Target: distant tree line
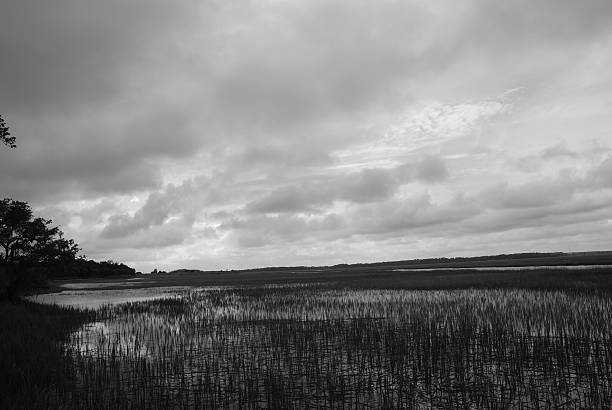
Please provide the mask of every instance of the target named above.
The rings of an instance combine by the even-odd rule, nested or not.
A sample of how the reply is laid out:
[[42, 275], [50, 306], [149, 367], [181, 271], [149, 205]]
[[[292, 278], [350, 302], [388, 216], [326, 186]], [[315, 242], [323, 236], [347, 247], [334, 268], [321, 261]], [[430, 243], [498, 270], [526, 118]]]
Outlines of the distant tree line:
[[472, 262], [487, 261], [510, 260], [515, 260], [539, 258], [554, 257], [560, 257], [566, 255], [562, 252], [547, 252], [543, 253], [537, 252], [532, 252], [528, 253], [502, 254], [493, 255], [468, 257], [444, 257], [434, 258], [416, 259], [396, 261], [367, 263], [343, 264], [338, 264], [331, 267], [366, 266], [406, 265], [436, 264], [449, 264], [459, 262]]
[[136, 270], [122, 263], [111, 261], [105, 261], [99, 262], [92, 260], [88, 260], [84, 258], [77, 258], [69, 263], [57, 266], [53, 269], [49, 270], [48, 275], [49, 278], [71, 277], [79, 277], [83, 278], [92, 277], [101, 277], [123, 275], [136, 275]]

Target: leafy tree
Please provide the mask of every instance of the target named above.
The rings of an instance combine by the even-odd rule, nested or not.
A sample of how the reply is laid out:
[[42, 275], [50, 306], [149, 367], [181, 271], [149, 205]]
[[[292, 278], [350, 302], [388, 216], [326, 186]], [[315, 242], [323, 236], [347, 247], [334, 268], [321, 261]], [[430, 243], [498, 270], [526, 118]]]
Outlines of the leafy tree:
[[51, 226], [52, 221], [40, 217], [34, 218], [31, 207], [27, 203], [6, 198], [0, 201], [0, 256], [5, 264], [18, 264], [25, 265], [61, 263], [74, 260], [79, 249], [73, 240], [65, 239], [59, 228]]
[[15, 148], [16, 146], [15, 142], [16, 138], [10, 135], [9, 128], [0, 114], [0, 144], [2, 144], [6, 145], [10, 148]]
[[[49, 271], [74, 262], [76, 255], [80, 250], [73, 240], [65, 239], [59, 228], [51, 226], [52, 221], [41, 218], [34, 218], [31, 207], [27, 203], [6, 198], [0, 201], [0, 298], [7, 296], [11, 298], [15, 297], [20, 289], [36, 287], [43, 284], [44, 278]], [[15, 139], [11, 135], [4, 119], [0, 115], [0, 145], [5, 145], [11, 148], [16, 148]]]

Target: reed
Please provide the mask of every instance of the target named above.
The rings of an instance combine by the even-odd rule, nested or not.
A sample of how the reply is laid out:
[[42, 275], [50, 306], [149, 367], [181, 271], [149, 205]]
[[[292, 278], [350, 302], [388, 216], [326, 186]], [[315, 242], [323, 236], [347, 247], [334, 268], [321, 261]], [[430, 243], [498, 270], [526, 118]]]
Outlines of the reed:
[[67, 403], [66, 392], [75, 385], [77, 379], [71, 362], [66, 359], [64, 346], [69, 343], [68, 336], [85, 323], [96, 319], [95, 312], [37, 304], [25, 301], [14, 303], [0, 300], [0, 409], [8, 409], [61, 408]]
[[610, 408], [612, 393], [612, 300], [607, 295], [555, 291], [501, 290], [439, 290], [435, 291], [344, 289], [316, 285], [194, 290], [169, 299], [126, 304], [97, 310], [96, 320], [73, 332], [69, 340], [63, 344], [66, 373], [75, 375], [76, 382], [55, 390], [53, 403], [68, 403], [65, 407], [80, 408], [418, 408], [423, 407], [446, 408]]

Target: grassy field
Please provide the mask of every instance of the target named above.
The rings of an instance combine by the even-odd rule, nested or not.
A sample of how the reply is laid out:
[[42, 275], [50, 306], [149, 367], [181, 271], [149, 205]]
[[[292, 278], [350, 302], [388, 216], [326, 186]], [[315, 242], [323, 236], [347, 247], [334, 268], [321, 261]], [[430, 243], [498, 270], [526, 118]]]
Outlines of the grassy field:
[[[133, 281], [139, 287], [190, 285], [195, 288], [170, 299], [125, 304], [84, 312], [26, 304], [2, 316], [27, 317], [26, 323], [47, 323], [39, 329], [8, 322], [7, 329], [22, 329], [2, 349], [17, 359], [3, 365], [13, 381], [20, 371], [26, 374], [13, 385], [1, 408], [276, 408], [462, 408], [485, 409], [514, 408], [566, 408], [603, 409], [612, 407], [612, 303], [609, 268], [584, 271], [481, 272], [477, 271], [380, 272], [380, 276], [359, 272], [275, 272], [160, 275]], [[107, 288], [126, 284], [106, 281]], [[36, 386], [36, 395], [29, 394], [30, 386]], [[40, 331], [40, 338], [27, 340]]]

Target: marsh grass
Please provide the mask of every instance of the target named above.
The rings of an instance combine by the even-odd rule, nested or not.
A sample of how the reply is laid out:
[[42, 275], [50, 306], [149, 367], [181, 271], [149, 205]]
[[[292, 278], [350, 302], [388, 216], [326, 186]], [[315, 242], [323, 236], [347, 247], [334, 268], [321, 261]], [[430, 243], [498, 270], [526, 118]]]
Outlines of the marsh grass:
[[70, 362], [66, 360], [64, 349], [69, 334], [88, 321], [95, 320], [95, 314], [91, 311], [79, 310], [54, 306], [41, 305], [29, 302], [16, 302], [0, 301], [0, 409], [56, 408], [64, 406], [67, 388], [76, 382], [75, 374]]
[[67, 374], [75, 375], [77, 383], [58, 391], [58, 400], [75, 408], [405, 408], [608, 408], [612, 405], [612, 301], [607, 295], [545, 291], [507, 290], [444, 290], [432, 291], [337, 289], [318, 285], [199, 290], [185, 293], [176, 298], [127, 304], [99, 309], [96, 321], [74, 332], [65, 346]]

